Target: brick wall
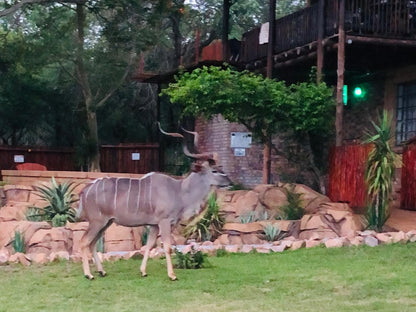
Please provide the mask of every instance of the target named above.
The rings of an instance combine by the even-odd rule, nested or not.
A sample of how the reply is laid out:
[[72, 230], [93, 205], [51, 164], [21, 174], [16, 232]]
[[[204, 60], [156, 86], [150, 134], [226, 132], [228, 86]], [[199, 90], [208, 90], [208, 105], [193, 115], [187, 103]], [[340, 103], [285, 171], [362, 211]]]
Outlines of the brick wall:
[[[234, 149], [230, 147], [231, 143], [231, 132], [248, 132], [245, 126], [235, 123], [230, 123], [226, 121], [219, 114], [208, 121], [200, 119], [197, 120], [195, 129], [200, 135], [199, 148], [201, 152], [206, 152], [210, 151], [218, 153], [220, 164], [224, 170], [230, 177], [234, 183], [240, 183], [248, 187], [252, 187], [262, 182], [263, 153], [263, 146], [253, 141], [251, 148], [246, 148], [246, 156], [234, 156]], [[286, 165], [287, 161], [276, 155], [272, 155], [272, 182], [279, 182], [278, 172], [278, 167]], [[277, 138], [273, 143], [278, 146], [279, 144]]]

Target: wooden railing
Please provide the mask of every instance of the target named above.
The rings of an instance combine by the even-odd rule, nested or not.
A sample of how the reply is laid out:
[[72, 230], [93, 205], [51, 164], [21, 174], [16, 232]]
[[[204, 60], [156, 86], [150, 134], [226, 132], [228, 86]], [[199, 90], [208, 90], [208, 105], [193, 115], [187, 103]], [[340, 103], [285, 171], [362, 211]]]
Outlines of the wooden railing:
[[[409, 40], [416, 40], [416, 1], [406, 0], [345, 0], [345, 29], [347, 35], [351, 35], [382, 38], [389, 38]], [[318, 14], [319, 16], [318, 3], [276, 20], [276, 29], [274, 53], [278, 53], [306, 45], [317, 40], [318, 30]], [[260, 26], [248, 32], [243, 35], [241, 51], [241, 62], [250, 62], [267, 57], [267, 43], [260, 45], [259, 42]], [[338, 30], [339, 10], [339, 0], [325, 0], [324, 21], [324, 37], [330, 37], [337, 34]]]

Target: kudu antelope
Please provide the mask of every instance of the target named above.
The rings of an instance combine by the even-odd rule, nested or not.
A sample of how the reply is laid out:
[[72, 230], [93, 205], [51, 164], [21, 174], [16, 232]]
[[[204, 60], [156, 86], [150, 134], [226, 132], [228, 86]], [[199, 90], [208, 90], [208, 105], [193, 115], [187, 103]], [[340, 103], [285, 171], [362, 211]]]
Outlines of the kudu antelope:
[[146, 276], [146, 266], [150, 250], [153, 246], [159, 233], [162, 241], [167, 262], [167, 270], [170, 280], [176, 280], [171, 261], [171, 228], [181, 220], [186, 220], [201, 212], [204, 203], [212, 186], [230, 186], [230, 180], [223, 172], [216, 167], [216, 154], [211, 153], [199, 154], [190, 153], [186, 146], [183, 135], [176, 133], [167, 133], [160, 129], [166, 135], [182, 138], [183, 142], [183, 147], [185, 154], [195, 160], [191, 172], [186, 178], [178, 179], [159, 173], [150, 173], [139, 179], [117, 178], [100, 178], [87, 185], [80, 193], [80, 205], [78, 213], [81, 219], [89, 222], [88, 228], [81, 240], [81, 246], [83, 269], [85, 275], [89, 280], [94, 278], [90, 270], [88, 256], [91, 251], [100, 276], [106, 275], [95, 248], [96, 242], [104, 232], [113, 222], [123, 226], [133, 227], [146, 225], [150, 226], [143, 260], [140, 268], [142, 276]]

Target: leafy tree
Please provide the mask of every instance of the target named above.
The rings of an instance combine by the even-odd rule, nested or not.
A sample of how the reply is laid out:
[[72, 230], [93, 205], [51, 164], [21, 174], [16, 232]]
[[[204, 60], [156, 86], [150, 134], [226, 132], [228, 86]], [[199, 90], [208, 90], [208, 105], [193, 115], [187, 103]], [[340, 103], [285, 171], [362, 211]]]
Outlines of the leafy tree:
[[[233, 70], [229, 67], [223, 68], [211, 66], [184, 73], [177, 78], [175, 83], [170, 84], [168, 88], [162, 90], [162, 94], [167, 94], [173, 103], [180, 103], [183, 107], [183, 114], [210, 118], [216, 114], [220, 114], [227, 120], [231, 122], [238, 122], [246, 126], [253, 134], [268, 150], [272, 150], [272, 137], [281, 131], [290, 131], [294, 133], [303, 133], [327, 131], [331, 125], [330, 118], [333, 114], [334, 102], [331, 89], [324, 84], [304, 83], [288, 86], [282, 81], [276, 81], [246, 71], [240, 72]], [[268, 165], [268, 172], [263, 172], [263, 180], [269, 180], [270, 169]]]

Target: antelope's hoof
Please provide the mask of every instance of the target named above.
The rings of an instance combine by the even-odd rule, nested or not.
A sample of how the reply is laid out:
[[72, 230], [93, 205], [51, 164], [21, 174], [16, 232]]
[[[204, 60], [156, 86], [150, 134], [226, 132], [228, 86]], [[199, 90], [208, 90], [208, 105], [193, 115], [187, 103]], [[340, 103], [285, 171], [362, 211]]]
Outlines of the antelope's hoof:
[[85, 275], [85, 279], [86, 278], [89, 280], [94, 280], [94, 276], [92, 275]]
[[174, 281], [178, 281], [177, 277], [175, 276], [169, 278], [171, 279], [169, 280]]
[[107, 275], [108, 274], [104, 271], [100, 271], [98, 272], [101, 277], [106, 277]]
[[148, 276], [147, 273], [141, 273], [141, 277], [145, 278], [146, 277]]

